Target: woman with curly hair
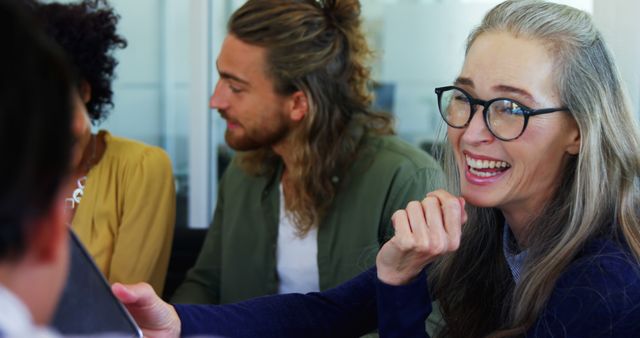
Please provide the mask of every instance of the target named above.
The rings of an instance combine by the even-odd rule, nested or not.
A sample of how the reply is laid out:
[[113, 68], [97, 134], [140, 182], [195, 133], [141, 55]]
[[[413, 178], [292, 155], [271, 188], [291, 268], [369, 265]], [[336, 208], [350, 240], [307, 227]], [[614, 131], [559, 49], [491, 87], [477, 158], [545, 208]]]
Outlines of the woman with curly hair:
[[157, 293], [162, 293], [171, 246], [175, 219], [175, 190], [170, 159], [162, 149], [112, 135], [104, 129], [93, 135], [90, 127], [104, 121], [113, 105], [112, 99], [113, 93], [111, 86], [117, 61], [112, 54], [115, 49], [127, 47], [126, 40], [115, 31], [119, 17], [105, 0], [85, 0], [78, 3], [67, 4], [51, 3], [33, 3], [33, 8], [49, 36], [63, 48], [75, 69], [78, 98], [86, 106], [86, 113], [75, 118], [76, 146], [84, 150], [73, 161], [74, 169], [73, 192], [67, 199], [67, 205], [73, 214], [72, 227], [92, 255], [98, 266], [110, 282], [130, 282], [144, 280], [151, 284]]

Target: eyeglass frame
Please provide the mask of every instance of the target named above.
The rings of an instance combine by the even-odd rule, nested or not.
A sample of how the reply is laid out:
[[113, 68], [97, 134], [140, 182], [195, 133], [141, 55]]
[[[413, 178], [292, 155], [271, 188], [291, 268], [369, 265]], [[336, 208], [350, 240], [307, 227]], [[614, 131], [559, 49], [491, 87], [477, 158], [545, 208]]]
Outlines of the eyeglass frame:
[[[488, 100], [483, 100], [475, 98], [463, 89], [456, 86], [435, 87], [435, 92], [437, 96], [439, 112], [446, 124], [453, 128], [462, 129], [468, 127], [477, 110], [475, 106], [479, 105], [483, 107], [483, 118], [485, 125], [491, 134], [498, 139], [504, 141], [512, 141], [520, 137], [524, 132], [528, 124], [529, 117], [533, 116], [546, 114], [561, 111], [570, 111], [568, 107], [536, 109], [532, 109], [516, 100], [504, 97], [500, 97]], [[507, 100], [520, 106], [523, 111], [524, 123], [522, 129], [518, 135], [512, 138], [504, 138], [497, 135], [495, 133], [491, 128], [488, 121], [488, 109], [491, 104], [501, 100]], [[441, 103], [442, 95], [444, 92], [453, 89], [458, 90], [466, 96], [468, 100], [470, 112], [469, 117], [465, 124], [461, 126], [454, 126], [446, 119], [442, 110]]]

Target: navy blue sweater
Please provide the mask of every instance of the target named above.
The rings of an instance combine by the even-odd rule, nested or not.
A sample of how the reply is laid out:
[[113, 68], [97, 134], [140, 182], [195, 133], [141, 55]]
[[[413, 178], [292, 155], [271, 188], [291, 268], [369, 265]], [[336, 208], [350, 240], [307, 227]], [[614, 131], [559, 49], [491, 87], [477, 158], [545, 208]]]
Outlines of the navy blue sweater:
[[[336, 288], [318, 293], [267, 296], [229, 305], [174, 305], [182, 321], [182, 336], [202, 334], [232, 337], [358, 337], [378, 327], [381, 337], [429, 337], [425, 331], [425, 321], [431, 310], [431, 302], [424, 272], [410, 285], [394, 287], [383, 284], [377, 279], [375, 269], [371, 269]], [[544, 309], [536, 322], [526, 335], [529, 337], [640, 337], [640, 267], [629, 252], [611, 240], [596, 240], [589, 244], [560, 277]]]

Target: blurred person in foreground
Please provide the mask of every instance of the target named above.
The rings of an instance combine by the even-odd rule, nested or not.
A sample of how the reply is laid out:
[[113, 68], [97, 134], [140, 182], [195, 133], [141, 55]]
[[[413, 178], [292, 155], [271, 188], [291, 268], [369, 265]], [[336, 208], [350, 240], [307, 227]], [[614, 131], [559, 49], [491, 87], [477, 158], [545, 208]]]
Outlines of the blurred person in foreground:
[[72, 122], [73, 90], [67, 67], [60, 52], [36, 29], [37, 25], [15, 1], [3, 0], [0, 4], [0, 42], [4, 49], [0, 56], [0, 154], [2, 161], [0, 176], [4, 181], [0, 195], [0, 337], [52, 337], [56, 335], [45, 327], [51, 319], [67, 276], [69, 257], [67, 218], [65, 212], [63, 191], [68, 179], [73, 140], [71, 128]]

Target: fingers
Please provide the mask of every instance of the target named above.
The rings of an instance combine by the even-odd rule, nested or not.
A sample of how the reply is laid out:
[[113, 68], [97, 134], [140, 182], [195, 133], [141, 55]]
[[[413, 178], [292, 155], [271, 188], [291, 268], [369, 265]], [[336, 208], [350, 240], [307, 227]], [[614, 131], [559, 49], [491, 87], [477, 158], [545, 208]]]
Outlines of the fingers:
[[392, 216], [392, 223], [394, 227], [395, 231], [395, 237], [403, 237], [410, 236], [412, 232], [408, 217], [406, 210], [399, 209]]
[[463, 224], [467, 223], [468, 219], [468, 214], [467, 214], [465, 206], [466, 206], [466, 200], [462, 197], [460, 197], [461, 201], [462, 210], [463, 214], [463, 220], [462, 218]]
[[430, 237], [428, 233], [427, 223], [424, 210], [422, 204], [416, 201], [409, 202], [405, 210], [397, 210], [392, 217], [392, 222], [396, 231], [394, 238], [394, 242], [403, 250], [413, 250], [415, 247], [427, 245]]
[[467, 222], [468, 218], [465, 207], [466, 205], [466, 201], [463, 197], [459, 197], [460, 203], [462, 210], [462, 224], [464, 224]]
[[125, 286], [119, 283], [116, 283], [111, 286], [111, 290], [118, 300], [124, 304], [128, 304], [133, 303], [137, 300], [137, 296], [133, 293]]
[[455, 196], [443, 190], [438, 190], [430, 193], [420, 202], [415, 201], [409, 202], [405, 210], [397, 210], [391, 218], [396, 232], [395, 241], [402, 249], [420, 251], [429, 255], [438, 255], [455, 250], [459, 247], [461, 234], [461, 225], [467, 221], [467, 215], [464, 209], [465, 202], [464, 198]]
[[422, 243], [429, 242], [429, 236], [427, 226], [427, 222], [424, 209], [422, 203], [415, 201], [413, 201], [408, 203], [406, 210], [409, 221], [414, 239], [418, 243]]
[[145, 337], [180, 337], [181, 322], [174, 308], [160, 299], [150, 285], [146, 283], [141, 283], [130, 285], [115, 283], [112, 287], [112, 291], [117, 298], [122, 302], [143, 331]]
[[145, 283], [140, 283], [136, 284], [126, 285], [119, 283], [114, 283], [111, 288], [114, 294], [123, 304], [128, 305], [132, 305], [143, 306], [151, 304], [157, 296], [151, 287], [151, 286]]
[[428, 196], [421, 202], [426, 218], [427, 228], [429, 241], [427, 251], [430, 255], [438, 255], [446, 251], [447, 235], [444, 228], [443, 219], [441, 212], [441, 204], [438, 198], [433, 196]]
[[466, 220], [466, 212], [464, 212], [464, 200], [449, 193], [443, 190], [438, 190], [428, 194], [427, 199], [432, 198], [437, 199], [439, 203], [439, 212], [432, 208], [435, 220], [432, 224], [428, 215], [428, 222], [430, 229], [433, 227], [433, 231], [437, 238], [443, 242], [438, 243], [443, 251], [451, 251], [455, 250], [459, 247], [461, 234], [461, 226]]
[[395, 229], [395, 235], [382, 247], [377, 256], [376, 261], [378, 278], [386, 284], [395, 285], [402, 285], [413, 279], [427, 265], [441, 255], [457, 250], [460, 244], [461, 226], [468, 219], [464, 209], [465, 199], [454, 196], [442, 189], [428, 194], [426, 198], [419, 202], [415, 201], [410, 202], [405, 209], [396, 211], [392, 217], [392, 222]]

